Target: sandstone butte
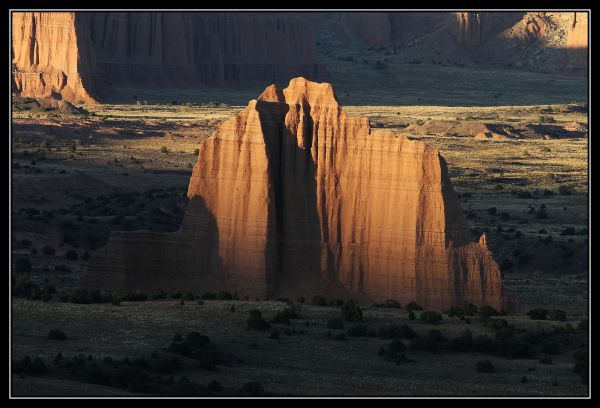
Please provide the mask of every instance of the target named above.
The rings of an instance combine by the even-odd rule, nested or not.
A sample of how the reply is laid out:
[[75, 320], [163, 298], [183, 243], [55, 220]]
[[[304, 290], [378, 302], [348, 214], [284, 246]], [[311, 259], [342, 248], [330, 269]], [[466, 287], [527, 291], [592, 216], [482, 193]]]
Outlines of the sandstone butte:
[[487, 304], [500, 308], [503, 302], [501, 273], [487, 246], [485, 236], [473, 243], [448, 175], [446, 162], [435, 148], [388, 131], [372, 131], [367, 117], [351, 117], [340, 108], [331, 85], [294, 78], [283, 91], [273, 84], [239, 114], [223, 123], [215, 133], [201, 144], [188, 189], [189, 204], [179, 231], [172, 233], [138, 232], [113, 232], [106, 247], [93, 256], [83, 286], [113, 290], [189, 290], [198, 293], [226, 290], [244, 296], [269, 298], [323, 295], [339, 298], [351, 297], [365, 303], [395, 299], [401, 302], [414, 300], [428, 308], [443, 308], [465, 300], [478, 305]]

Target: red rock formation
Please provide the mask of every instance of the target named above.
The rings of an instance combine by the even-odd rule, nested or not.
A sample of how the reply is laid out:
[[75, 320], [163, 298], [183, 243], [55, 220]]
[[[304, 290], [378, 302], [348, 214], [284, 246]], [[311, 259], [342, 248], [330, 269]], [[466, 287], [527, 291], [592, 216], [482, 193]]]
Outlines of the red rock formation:
[[313, 79], [324, 79], [327, 73], [317, 61], [310, 18], [303, 14], [269, 13], [129, 12], [61, 13], [52, 12], [33, 13], [14, 12], [13, 17], [13, 39], [14, 91], [24, 96], [49, 96], [53, 93], [62, 95], [66, 100], [101, 98], [110, 94], [109, 87], [189, 87], [203, 84], [216, 85], [255, 82], [270, 82], [287, 81], [294, 76], [303, 75]]
[[83, 83], [81, 74], [89, 70], [89, 60], [81, 56], [79, 45], [86, 42], [79, 36], [83, 35], [77, 32], [74, 13], [44, 12], [12, 12], [12, 53], [13, 75], [13, 91], [25, 97], [60, 97], [70, 101], [80, 100], [93, 103], [93, 99], [87, 91], [94, 88], [93, 79]]
[[85, 280], [87, 286], [126, 289], [186, 288], [197, 292], [226, 289], [253, 296], [311, 296], [317, 293], [342, 297], [353, 296], [368, 302], [394, 298], [404, 302], [414, 300], [427, 307], [446, 307], [462, 300], [499, 307], [502, 301], [501, 274], [488, 249], [484, 237], [477, 243], [470, 242], [468, 229], [449, 179], [445, 161], [436, 149], [387, 131], [372, 132], [367, 117], [349, 117], [338, 104], [331, 85], [296, 78], [283, 90], [271, 85], [242, 112], [224, 123], [201, 147], [188, 189], [190, 203], [179, 231], [172, 234], [141, 232], [113, 233], [106, 249], [96, 257]]

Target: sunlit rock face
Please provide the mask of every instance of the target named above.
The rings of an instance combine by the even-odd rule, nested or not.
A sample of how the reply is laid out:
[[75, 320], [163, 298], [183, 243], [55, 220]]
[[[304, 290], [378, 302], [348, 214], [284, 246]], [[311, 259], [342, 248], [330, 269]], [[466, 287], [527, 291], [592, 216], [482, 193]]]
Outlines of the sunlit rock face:
[[227, 290], [250, 296], [271, 297], [311, 296], [319, 293], [333, 297], [353, 297], [365, 302], [393, 299], [403, 302], [414, 300], [426, 307], [447, 307], [463, 300], [502, 307], [501, 274], [488, 249], [484, 235], [478, 242], [472, 242], [444, 161], [436, 149], [387, 131], [371, 131], [367, 117], [349, 117], [338, 104], [331, 85], [295, 77], [284, 90], [272, 85], [236, 116], [223, 123], [217, 131], [201, 145], [188, 188], [190, 202], [179, 231], [169, 234], [146, 232], [115, 232], [104, 249], [94, 257], [84, 283], [92, 287], [127, 290], [181, 289], [199, 292]]

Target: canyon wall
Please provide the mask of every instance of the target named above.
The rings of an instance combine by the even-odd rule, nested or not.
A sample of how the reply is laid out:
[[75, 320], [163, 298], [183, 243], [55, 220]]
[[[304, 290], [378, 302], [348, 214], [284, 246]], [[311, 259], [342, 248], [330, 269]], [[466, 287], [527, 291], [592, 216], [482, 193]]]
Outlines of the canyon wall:
[[365, 302], [393, 299], [403, 302], [414, 300], [428, 308], [447, 307], [463, 300], [502, 307], [502, 276], [488, 249], [484, 236], [477, 242], [472, 242], [444, 161], [436, 149], [387, 131], [371, 131], [367, 117], [349, 117], [340, 107], [330, 84], [296, 78], [283, 90], [272, 84], [240, 114], [223, 123], [215, 133], [201, 145], [188, 190], [190, 202], [179, 231], [169, 234], [145, 232], [114, 232], [106, 247], [93, 257], [83, 284], [93, 287], [124, 290], [185, 289], [200, 293], [223, 289], [236, 292], [241, 296], [279, 297], [310, 296], [320, 293], [333, 297], [353, 297]]
[[13, 12], [12, 17], [12, 47], [13, 91], [25, 97], [48, 97], [52, 96], [71, 101], [79, 100], [89, 102], [94, 102], [88, 91], [95, 91], [95, 85], [92, 62], [88, 51], [81, 52], [81, 46], [89, 48], [89, 42], [85, 35], [76, 30], [75, 13], [51, 12]]
[[13, 12], [12, 20], [13, 91], [24, 96], [38, 97], [54, 95], [70, 101], [100, 99], [110, 94], [110, 87], [186, 87], [261, 82], [286, 82], [294, 76], [302, 75], [312, 79], [326, 79], [326, 70], [317, 63], [311, 20], [304, 14], [275, 13], [127, 12], [84, 12], [68, 13], [46, 12]]

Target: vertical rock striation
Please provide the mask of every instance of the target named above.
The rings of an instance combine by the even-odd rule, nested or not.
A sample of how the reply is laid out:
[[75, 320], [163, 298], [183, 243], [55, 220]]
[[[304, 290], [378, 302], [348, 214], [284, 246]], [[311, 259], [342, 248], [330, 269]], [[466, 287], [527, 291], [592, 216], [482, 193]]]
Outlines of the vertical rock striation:
[[[92, 63], [87, 50], [82, 53], [80, 45], [89, 46], [84, 35], [76, 30], [75, 14], [60, 12], [12, 12], [12, 46], [13, 90], [26, 97], [48, 97], [52, 96], [71, 101], [81, 100], [87, 102], [94, 102], [88, 91], [94, 89], [93, 75], [85, 75], [90, 73]], [[84, 85], [82, 74], [88, 78]]]
[[110, 87], [184, 87], [246, 83], [251, 82], [286, 82], [294, 76], [302, 75], [315, 80], [327, 78], [326, 70], [318, 62], [314, 43], [312, 23], [308, 16], [300, 13], [182, 12], [80, 12], [13, 12], [12, 17], [13, 92], [32, 97], [59, 96], [70, 101], [79, 100], [90, 101], [110, 97]]
[[469, 241], [469, 232], [449, 178], [445, 161], [436, 149], [387, 131], [373, 132], [366, 117], [349, 117], [338, 104], [331, 85], [295, 77], [283, 91], [273, 84], [238, 115], [225, 122], [201, 147], [188, 189], [190, 203], [179, 231], [172, 234], [156, 234], [148, 232], [114, 233], [107, 246], [93, 261], [85, 282], [88, 286], [123, 289], [189, 288], [198, 291], [226, 289], [253, 296], [311, 296], [318, 293], [342, 297], [356, 297], [364, 301], [382, 301], [389, 298], [405, 301], [415, 300], [427, 307], [447, 307], [463, 300], [502, 307], [501, 274], [488, 249], [484, 235], [477, 244]]

